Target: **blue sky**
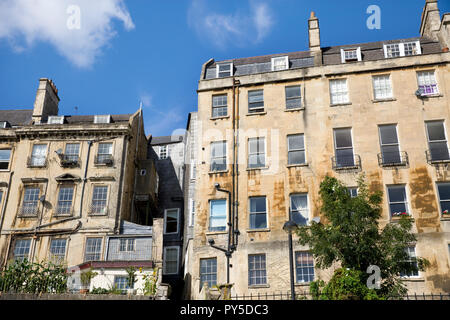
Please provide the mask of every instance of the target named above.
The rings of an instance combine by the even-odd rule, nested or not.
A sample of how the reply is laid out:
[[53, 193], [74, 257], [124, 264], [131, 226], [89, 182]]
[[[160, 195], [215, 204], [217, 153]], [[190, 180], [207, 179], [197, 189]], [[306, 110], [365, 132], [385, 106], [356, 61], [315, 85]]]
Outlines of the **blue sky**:
[[[420, 17], [425, 0], [340, 0], [314, 1], [292, 0], [191, 0], [187, 1], [165, 0], [156, 1], [142, 0], [0, 0], [0, 109], [32, 108], [39, 78], [44, 77], [52, 78], [59, 90], [61, 115], [133, 113], [139, 108], [139, 101], [143, 101], [146, 132], [155, 136], [169, 135], [178, 128], [185, 128], [188, 112], [196, 110], [197, 98], [196, 91], [202, 64], [210, 58], [218, 60], [286, 52], [308, 50], [307, 22], [311, 11], [315, 11], [320, 21], [322, 46], [329, 46], [419, 36]], [[366, 27], [367, 9], [371, 5], [378, 5], [381, 10], [381, 30], [370, 30]], [[68, 28], [67, 19], [79, 17], [67, 8], [71, 5], [79, 6], [80, 28]], [[440, 13], [450, 12], [450, 1], [439, 0]]]

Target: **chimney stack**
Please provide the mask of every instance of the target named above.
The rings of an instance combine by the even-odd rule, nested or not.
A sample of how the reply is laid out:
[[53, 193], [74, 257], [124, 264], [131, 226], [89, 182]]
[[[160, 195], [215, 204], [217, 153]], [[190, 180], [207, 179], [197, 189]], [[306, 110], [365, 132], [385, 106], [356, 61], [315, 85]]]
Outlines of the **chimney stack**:
[[322, 53], [320, 43], [320, 34], [319, 21], [317, 17], [315, 15], [314, 11], [313, 11], [308, 21], [309, 39], [309, 48], [315, 59], [315, 65], [322, 65]]
[[439, 12], [437, 0], [426, 0], [426, 2], [422, 13], [420, 31], [420, 35], [427, 37], [435, 41], [439, 41], [439, 37], [438, 37], [441, 25], [440, 12]]
[[41, 124], [47, 122], [48, 116], [58, 116], [58, 105], [60, 100], [58, 96], [58, 91], [52, 80], [45, 78], [41, 78], [39, 82], [39, 86], [37, 91], [32, 118], [35, 124]]

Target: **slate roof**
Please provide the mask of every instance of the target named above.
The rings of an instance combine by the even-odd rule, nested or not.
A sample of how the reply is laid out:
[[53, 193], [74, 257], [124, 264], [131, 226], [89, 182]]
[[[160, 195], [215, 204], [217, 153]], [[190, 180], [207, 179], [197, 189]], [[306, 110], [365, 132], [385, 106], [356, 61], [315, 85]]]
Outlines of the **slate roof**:
[[153, 145], [159, 145], [175, 143], [182, 142], [184, 137], [181, 135], [177, 135], [173, 136], [167, 136], [151, 137], [150, 144]]
[[[31, 124], [33, 109], [28, 109], [24, 110], [0, 110], [0, 121], [7, 121], [13, 126], [22, 126]], [[94, 123], [94, 115], [65, 115], [64, 123], [71, 124]], [[117, 115], [111, 115], [111, 123], [126, 122], [131, 118], [133, 114], [121, 114]]]
[[5, 121], [9, 122], [11, 126], [20, 126], [27, 125], [31, 123], [33, 110], [31, 109], [27, 109], [25, 110], [0, 110], [0, 122]]
[[[300, 52], [283, 53], [252, 57], [218, 61], [214, 62], [207, 66], [205, 74], [205, 79], [212, 79], [216, 78], [216, 65], [222, 63], [233, 62], [234, 68], [234, 75], [238, 76], [241, 75], [254, 74], [267, 72], [271, 72], [271, 59], [275, 57], [284, 56], [288, 56], [290, 64], [288, 69], [304, 68], [314, 66], [314, 61], [310, 51], [298, 51]], [[341, 57], [340, 48], [352, 48], [361, 47], [362, 61], [372, 61], [385, 59], [383, 45], [391, 43], [410, 42], [420, 40], [422, 51], [422, 55], [438, 53], [442, 53], [442, 48], [439, 42], [434, 41], [426, 37], [414, 37], [414, 38], [390, 40], [357, 44], [344, 45], [328, 47], [322, 47], [323, 61], [323, 65], [332, 65], [341, 64]]]

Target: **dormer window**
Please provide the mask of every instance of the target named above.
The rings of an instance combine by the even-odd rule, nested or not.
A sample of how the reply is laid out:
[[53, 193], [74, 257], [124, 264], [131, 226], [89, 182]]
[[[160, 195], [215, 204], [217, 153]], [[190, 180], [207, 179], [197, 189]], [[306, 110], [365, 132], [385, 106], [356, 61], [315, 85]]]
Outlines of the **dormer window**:
[[221, 64], [217, 64], [216, 70], [216, 74], [217, 78], [221, 78], [228, 77], [233, 75], [233, 63], [223, 63]]
[[389, 44], [385, 44], [384, 47], [385, 58], [390, 58], [401, 57], [405, 56], [418, 55], [422, 54], [421, 50], [420, 41], [412, 41], [414, 42], [397, 43]]
[[285, 70], [289, 68], [289, 63], [288, 56], [285, 56], [281, 57], [276, 57], [271, 59], [271, 61], [272, 71], [276, 71]]
[[105, 123], [111, 123], [111, 116], [109, 115], [95, 115], [94, 119], [94, 123], [96, 124]]
[[11, 128], [11, 126], [9, 122], [7, 121], [0, 121], [0, 129], [3, 128], [3, 129], [6, 128]]
[[341, 49], [341, 59], [342, 63], [358, 61], [362, 61], [361, 51], [360, 47], [357, 48]]
[[64, 122], [64, 116], [49, 116], [48, 119], [47, 124], [63, 124]]

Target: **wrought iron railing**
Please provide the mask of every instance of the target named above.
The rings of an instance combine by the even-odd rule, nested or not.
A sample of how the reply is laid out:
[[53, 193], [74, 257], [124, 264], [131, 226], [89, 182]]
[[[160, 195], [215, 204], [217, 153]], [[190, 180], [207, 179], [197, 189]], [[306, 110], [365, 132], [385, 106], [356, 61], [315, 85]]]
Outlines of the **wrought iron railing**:
[[79, 165], [80, 163], [80, 159], [78, 156], [74, 155], [65, 155], [63, 154], [59, 156], [60, 158], [60, 163], [62, 167], [74, 167]]
[[426, 155], [427, 163], [432, 164], [450, 162], [450, 154], [449, 149], [444, 148], [446, 149], [442, 149], [426, 150], [425, 153]]
[[400, 166], [407, 166], [409, 162], [408, 154], [404, 151], [399, 151], [401, 152], [387, 152], [379, 153], [378, 156], [378, 161], [379, 165], [383, 167]]
[[38, 214], [38, 207], [37, 202], [35, 206], [23, 206], [19, 207], [18, 215], [21, 217], [36, 217]]
[[45, 157], [28, 157], [27, 162], [27, 166], [31, 168], [47, 167], [47, 158]]
[[108, 214], [108, 210], [107, 205], [90, 205], [88, 211], [90, 215], [106, 215]]
[[73, 212], [73, 210], [72, 206], [70, 206], [58, 205], [55, 210], [55, 215], [58, 216], [72, 216]]
[[94, 159], [94, 164], [97, 165], [101, 165], [112, 166], [114, 162], [114, 159], [112, 155], [96, 155]]
[[335, 156], [331, 158], [332, 162], [332, 166], [333, 170], [357, 170], [361, 169], [361, 159], [359, 155], [357, 154], [352, 154], [354, 155], [346, 156]]

